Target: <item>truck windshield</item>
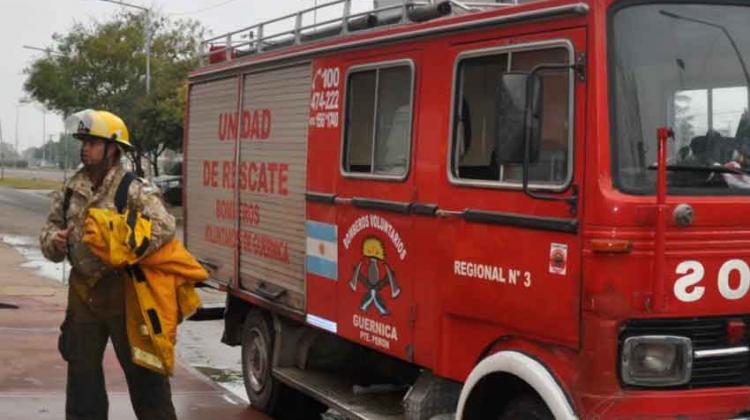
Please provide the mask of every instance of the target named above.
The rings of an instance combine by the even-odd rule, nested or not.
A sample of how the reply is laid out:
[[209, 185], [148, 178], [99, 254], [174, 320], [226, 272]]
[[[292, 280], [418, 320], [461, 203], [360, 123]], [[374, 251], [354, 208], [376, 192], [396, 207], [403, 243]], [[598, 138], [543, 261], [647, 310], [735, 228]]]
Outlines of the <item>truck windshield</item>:
[[667, 125], [673, 128], [675, 136], [668, 149], [668, 189], [671, 194], [750, 194], [750, 155], [750, 116], [748, 112], [748, 87], [750, 80], [746, 63], [750, 60], [750, 8], [736, 5], [681, 3], [618, 5], [610, 20], [610, 74], [612, 106], [611, 115], [615, 182], [619, 189], [635, 194], [654, 194], [656, 178], [656, 129]]

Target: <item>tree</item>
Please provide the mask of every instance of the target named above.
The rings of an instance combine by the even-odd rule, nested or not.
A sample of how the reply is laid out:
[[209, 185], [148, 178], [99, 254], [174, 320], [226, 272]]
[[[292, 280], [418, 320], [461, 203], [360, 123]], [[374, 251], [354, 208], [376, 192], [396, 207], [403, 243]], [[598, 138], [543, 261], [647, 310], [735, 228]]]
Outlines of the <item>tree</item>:
[[1, 143], [0, 144], [0, 155], [2, 155], [5, 160], [14, 160], [18, 158], [18, 154], [13, 146], [7, 143], [3, 142]]
[[59, 111], [66, 117], [77, 111], [88, 108], [108, 110], [122, 117], [128, 127], [134, 149], [128, 156], [134, 163], [139, 174], [144, 174], [140, 159], [145, 156], [158, 176], [158, 158], [166, 148], [181, 150], [185, 86], [188, 72], [197, 65], [198, 55], [203, 29], [196, 21], [186, 20], [172, 21], [166, 18], [152, 18], [151, 77], [151, 93], [148, 97], [145, 92], [145, 53], [143, 49], [146, 37], [145, 17], [141, 14], [122, 13], [112, 21], [87, 25], [77, 22], [67, 34], [53, 34], [54, 47], [46, 56], [33, 62], [26, 70], [27, 77], [24, 87], [30, 96], [51, 110]]
[[75, 168], [80, 161], [80, 152], [81, 142], [68, 135], [60, 135], [57, 141], [49, 141], [36, 151], [34, 157], [38, 159], [44, 158], [48, 162], [52, 163], [60, 169], [66, 169]]

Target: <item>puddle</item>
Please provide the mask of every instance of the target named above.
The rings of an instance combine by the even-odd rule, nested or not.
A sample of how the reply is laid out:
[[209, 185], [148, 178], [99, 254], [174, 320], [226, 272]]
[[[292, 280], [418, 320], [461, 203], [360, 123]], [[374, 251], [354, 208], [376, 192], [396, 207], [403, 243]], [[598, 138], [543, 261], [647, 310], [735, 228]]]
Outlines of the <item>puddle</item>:
[[67, 262], [59, 263], [55, 263], [45, 259], [38, 247], [38, 239], [29, 237], [13, 235], [6, 235], [0, 234], [0, 240], [6, 244], [11, 246], [23, 256], [27, 261], [20, 266], [25, 268], [29, 268], [35, 271], [35, 273], [44, 277], [61, 282], [66, 285], [70, 270], [70, 266]]
[[248, 401], [241, 372], [233, 369], [219, 369], [207, 366], [192, 366], [218, 384], [246, 402]]
[[241, 357], [240, 347], [230, 347], [220, 342], [224, 327], [223, 320], [210, 320], [200, 322], [186, 321], [180, 324], [178, 331], [177, 346], [176, 351], [181, 359], [244, 402], [248, 402], [242, 376]]
[[[200, 372], [243, 401], [248, 402], [241, 371], [240, 355], [239, 348], [230, 348], [220, 342], [223, 325], [223, 320], [210, 320], [212, 321], [195, 322], [187, 321], [182, 323], [178, 329], [179, 338], [177, 350], [181, 358]], [[66, 263], [54, 263], [45, 259], [38, 247], [38, 239], [25, 236], [9, 235], [0, 234], [0, 241], [12, 247], [24, 257], [25, 262], [20, 266], [34, 270], [37, 274], [57, 281], [66, 284], [70, 269], [70, 265]], [[0, 303], [0, 309], [11, 309], [4, 304]]]

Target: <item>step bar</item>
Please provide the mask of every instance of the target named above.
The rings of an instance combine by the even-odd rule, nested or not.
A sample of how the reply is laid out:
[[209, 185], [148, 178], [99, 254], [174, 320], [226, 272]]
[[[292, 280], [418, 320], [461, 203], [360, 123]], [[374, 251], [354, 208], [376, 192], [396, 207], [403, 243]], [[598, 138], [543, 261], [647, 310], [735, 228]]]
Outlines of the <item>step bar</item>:
[[357, 420], [406, 420], [402, 401], [407, 391], [406, 388], [389, 389], [381, 386], [363, 387], [353, 381], [348, 380], [331, 373], [301, 369], [292, 367], [277, 368], [273, 370], [274, 377], [283, 383], [316, 399], [350, 418]]

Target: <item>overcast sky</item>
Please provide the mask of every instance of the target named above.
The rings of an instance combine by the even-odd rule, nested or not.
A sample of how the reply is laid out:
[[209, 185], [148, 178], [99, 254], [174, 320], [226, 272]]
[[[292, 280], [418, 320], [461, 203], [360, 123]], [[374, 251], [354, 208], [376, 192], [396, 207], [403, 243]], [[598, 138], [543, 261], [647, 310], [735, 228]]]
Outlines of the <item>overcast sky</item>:
[[[36, 103], [18, 106], [19, 100], [25, 96], [23, 85], [25, 78], [23, 71], [34, 59], [41, 57], [45, 53], [22, 48], [23, 44], [42, 48], [52, 46], [52, 33], [66, 33], [75, 21], [87, 22], [92, 20], [103, 21], [111, 20], [118, 11], [122, 10], [121, 6], [97, 0], [0, 0], [0, 124], [4, 142], [15, 143], [16, 119], [18, 115], [18, 140], [21, 151], [31, 146], [40, 146], [44, 137], [44, 114], [40, 105]], [[153, 8], [163, 14], [177, 18], [195, 18], [215, 35], [249, 26], [261, 21], [291, 13], [314, 5], [314, 0], [126, 0], [130, 3]], [[56, 135], [63, 130], [63, 122], [59, 115], [48, 113], [46, 117], [46, 133]], [[372, 4], [372, 0], [354, 0], [354, 9], [360, 9]]]

